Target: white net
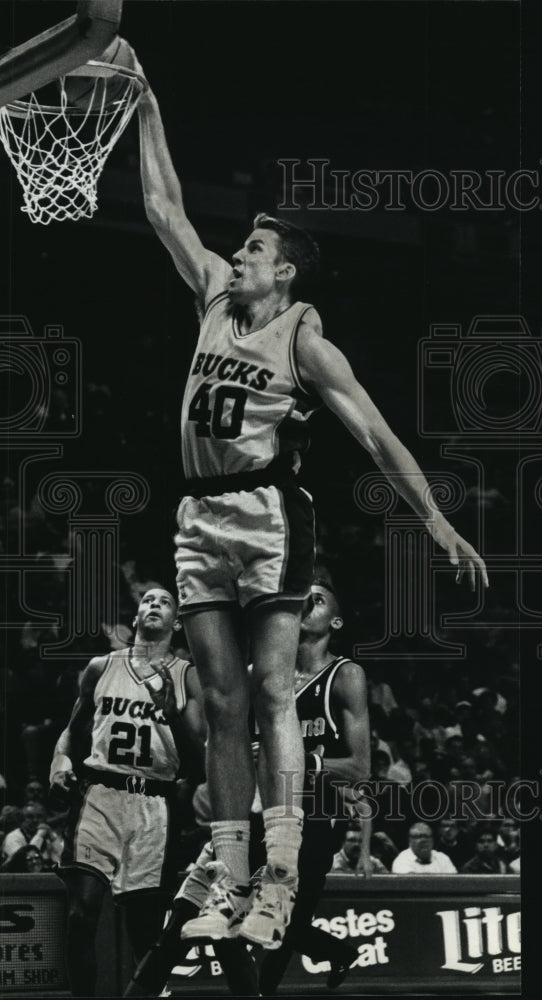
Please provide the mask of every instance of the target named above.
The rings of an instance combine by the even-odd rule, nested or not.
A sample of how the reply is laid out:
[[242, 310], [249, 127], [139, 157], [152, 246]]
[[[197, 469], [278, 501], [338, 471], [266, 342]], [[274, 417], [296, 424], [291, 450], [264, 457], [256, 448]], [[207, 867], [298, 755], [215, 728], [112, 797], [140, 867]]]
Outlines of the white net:
[[[42, 105], [34, 92], [24, 101], [17, 101], [0, 108], [0, 138], [17, 174], [24, 196], [23, 212], [27, 213], [32, 222], [46, 224], [55, 221], [75, 220], [92, 217], [97, 207], [97, 183], [109, 153], [125, 128], [136, 107], [145, 85], [138, 75], [125, 75], [125, 85], [120, 96], [115, 88], [115, 99], [111, 99], [110, 80], [102, 75], [90, 81], [84, 108], [71, 106], [66, 92], [65, 78], [60, 79], [60, 104], [56, 106]], [[119, 76], [112, 75], [110, 65], [107, 76], [118, 82]]]

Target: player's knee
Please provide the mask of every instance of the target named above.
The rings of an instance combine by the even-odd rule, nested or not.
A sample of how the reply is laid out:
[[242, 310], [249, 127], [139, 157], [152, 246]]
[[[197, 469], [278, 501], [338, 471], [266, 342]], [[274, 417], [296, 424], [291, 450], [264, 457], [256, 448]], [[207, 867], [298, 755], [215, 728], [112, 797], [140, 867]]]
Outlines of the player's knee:
[[293, 708], [295, 713], [294, 694], [279, 676], [268, 675], [253, 686], [253, 702], [255, 714], [260, 727], [278, 722], [284, 722], [288, 714]]
[[230, 732], [240, 729], [246, 730], [246, 721], [248, 714], [248, 700], [244, 692], [224, 691], [214, 687], [206, 687], [203, 691], [203, 700], [206, 719], [210, 730], [214, 731], [226, 729]]

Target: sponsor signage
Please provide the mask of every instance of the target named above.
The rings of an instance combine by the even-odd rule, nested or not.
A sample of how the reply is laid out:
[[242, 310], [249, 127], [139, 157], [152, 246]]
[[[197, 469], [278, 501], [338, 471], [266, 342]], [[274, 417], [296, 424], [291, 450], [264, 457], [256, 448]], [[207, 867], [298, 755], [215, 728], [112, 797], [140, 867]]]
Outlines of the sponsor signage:
[[64, 960], [66, 909], [64, 889], [61, 882], [54, 877], [27, 874], [14, 876], [0, 875], [0, 994], [17, 993], [27, 995], [34, 993], [41, 996], [50, 991], [57, 992], [68, 989]]
[[[374, 876], [369, 880], [347, 876], [328, 877], [328, 884], [314, 920], [316, 926], [358, 949], [358, 958], [348, 977], [350, 992], [380, 983], [385, 993], [387, 980], [390, 987], [425, 985], [444, 990], [448, 987], [457, 993], [486, 992], [518, 993], [521, 964], [519, 878], [512, 876]], [[182, 964], [175, 967], [170, 983], [171, 988], [190, 978], [190, 991], [218, 988], [225, 981], [211, 944], [193, 947]], [[283, 980], [284, 987], [325, 986], [330, 964], [294, 954]]]

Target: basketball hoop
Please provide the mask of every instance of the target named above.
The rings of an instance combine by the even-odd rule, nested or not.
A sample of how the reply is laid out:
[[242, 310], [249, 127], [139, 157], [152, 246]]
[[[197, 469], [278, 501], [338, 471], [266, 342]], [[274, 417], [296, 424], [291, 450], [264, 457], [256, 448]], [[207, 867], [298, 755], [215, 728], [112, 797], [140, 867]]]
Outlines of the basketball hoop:
[[[124, 66], [92, 60], [79, 69], [59, 79], [60, 101], [58, 105], [42, 104], [34, 92], [24, 100], [16, 100], [0, 108], [0, 138], [14, 167], [23, 190], [24, 202], [22, 209], [33, 222], [47, 225], [52, 221], [75, 220], [92, 217], [97, 207], [97, 183], [107, 158], [131, 117], [147, 85], [146, 80], [137, 72]], [[89, 77], [84, 102], [73, 103], [69, 95], [71, 77]]]

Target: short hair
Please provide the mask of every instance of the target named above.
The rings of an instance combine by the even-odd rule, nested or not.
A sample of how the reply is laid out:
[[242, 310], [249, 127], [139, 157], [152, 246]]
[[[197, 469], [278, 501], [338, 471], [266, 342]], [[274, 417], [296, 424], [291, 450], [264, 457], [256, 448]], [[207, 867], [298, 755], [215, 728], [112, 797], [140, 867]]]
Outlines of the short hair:
[[312, 586], [318, 586], [327, 590], [334, 598], [338, 615], [342, 617], [341, 602], [335, 587], [331, 580], [322, 576], [317, 576], [312, 581]]
[[312, 237], [304, 230], [292, 223], [277, 219], [264, 213], [259, 213], [254, 217], [253, 228], [268, 229], [276, 233], [279, 239], [282, 256], [288, 262], [294, 264], [296, 271], [296, 275], [292, 282], [291, 287], [297, 294], [301, 286], [310, 285], [314, 280], [318, 272], [320, 259], [319, 247]]

